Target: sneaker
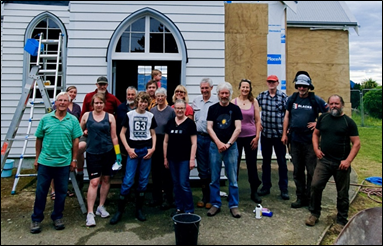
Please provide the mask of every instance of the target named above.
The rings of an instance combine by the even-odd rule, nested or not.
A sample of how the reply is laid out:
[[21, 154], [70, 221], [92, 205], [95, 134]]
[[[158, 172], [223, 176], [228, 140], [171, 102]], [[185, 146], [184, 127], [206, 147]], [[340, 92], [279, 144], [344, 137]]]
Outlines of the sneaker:
[[267, 189], [263, 188], [259, 190], [258, 193], [259, 196], [264, 196], [270, 194], [270, 189]]
[[56, 230], [61, 230], [65, 228], [65, 226], [62, 220], [63, 219], [56, 219], [54, 222], [54, 226]]
[[240, 218], [241, 216], [241, 215], [238, 208], [231, 208], [230, 211], [231, 215], [235, 218]]
[[87, 214], [86, 225], [88, 227], [92, 227], [96, 226], [96, 223], [94, 217], [95, 219], [95, 215], [93, 213], [89, 213]]
[[306, 219], [305, 224], [309, 226], [313, 226], [317, 223], [319, 219], [315, 216], [313, 215], [311, 215]]
[[104, 206], [98, 206], [96, 213], [96, 215], [103, 217], [101, 218], [106, 218], [110, 216], [110, 215], [106, 210]]
[[123, 165], [117, 162], [115, 162], [112, 167], [112, 170], [115, 171], [121, 170], [122, 166]]
[[220, 212], [221, 209], [215, 206], [213, 206], [208, 210], [207, 215], [207, 216], [212, 217], [210, 216], [215, 216], [216, 214]]
[[289, 200], [290, 198], [287, 191], [281, 191], [281, 195], [280, 195], [283, 200]]
[[41, 228], [40, 224], [42, 223], [36, 221], [32, 221], [30, 227], [30, 232], [33, 234], [39, 233], [41, 232]]
[[291, 208], [300, 208], [306, 206], [308, 206], [308, 202], [307, 200], [303, 200], [298, 198], [296, 201], [291, 204]]

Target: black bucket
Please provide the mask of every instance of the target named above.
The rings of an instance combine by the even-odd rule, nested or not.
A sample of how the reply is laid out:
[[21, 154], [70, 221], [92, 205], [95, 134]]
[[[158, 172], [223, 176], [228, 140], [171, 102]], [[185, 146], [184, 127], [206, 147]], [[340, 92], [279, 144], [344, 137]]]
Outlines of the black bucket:
[[180, 213], [182, 214], [177, 214], [173, 216], [173, 218], [175, 233], [176, 245], [197, 245], [199, 228], [199, 222], [201, 221], [201, 217], [198, 215], [194, 214]]

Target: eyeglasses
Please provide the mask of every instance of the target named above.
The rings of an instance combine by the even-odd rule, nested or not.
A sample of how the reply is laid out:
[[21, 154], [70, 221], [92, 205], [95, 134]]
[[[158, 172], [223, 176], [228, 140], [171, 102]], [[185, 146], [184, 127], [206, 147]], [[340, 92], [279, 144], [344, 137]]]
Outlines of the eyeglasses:
[[247, 79], [243, 79], [245, 78], [241, 79], [241, 82], [244, 82], [242, 81], [246, 82], [251, 83], [251, 80]]
[[176, 90], [175, 92], [178, 93], [185, 93], [185, 91]]
[[185, 110], [185, 108], [183, 107], [177, 107], [174, 109], [179, 110]]
[[298, 89], [300, 87], [304, 88], [308, 88], [308, 86], [306, 85], [297, 85]]

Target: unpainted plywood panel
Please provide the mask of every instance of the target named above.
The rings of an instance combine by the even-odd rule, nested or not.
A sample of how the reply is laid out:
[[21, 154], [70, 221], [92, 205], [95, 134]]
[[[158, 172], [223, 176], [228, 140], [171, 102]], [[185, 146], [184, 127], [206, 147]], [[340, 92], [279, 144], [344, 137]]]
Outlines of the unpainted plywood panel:
[[268, 4], [237, 3], [235, 4], [225, 4], [225, 33], [228, 34], [240, 33], [245, 34], [256, 34], [260, 35], [262, 34], [266, 35], [268, 32]]
[[266, 35], [236, 34], [226, 34], [225, 72], [225, 79], [232, 84], [234, 92], [233, 94], [233, 98], [239, 94], [237, 89], [240, 81], [243, 77], [252, 81], [253, 91], [253, 95], [256, 95], [264, 89], [264, 81], [267, 75], [267, 39]]

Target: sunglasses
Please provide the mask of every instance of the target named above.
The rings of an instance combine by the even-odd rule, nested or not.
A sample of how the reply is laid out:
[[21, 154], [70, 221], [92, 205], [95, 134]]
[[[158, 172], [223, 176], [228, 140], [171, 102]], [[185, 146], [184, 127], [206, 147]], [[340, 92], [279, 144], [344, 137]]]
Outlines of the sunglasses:
[[176, 90], [175, 92], [178, 93], [185, 93], [185, 91]]

